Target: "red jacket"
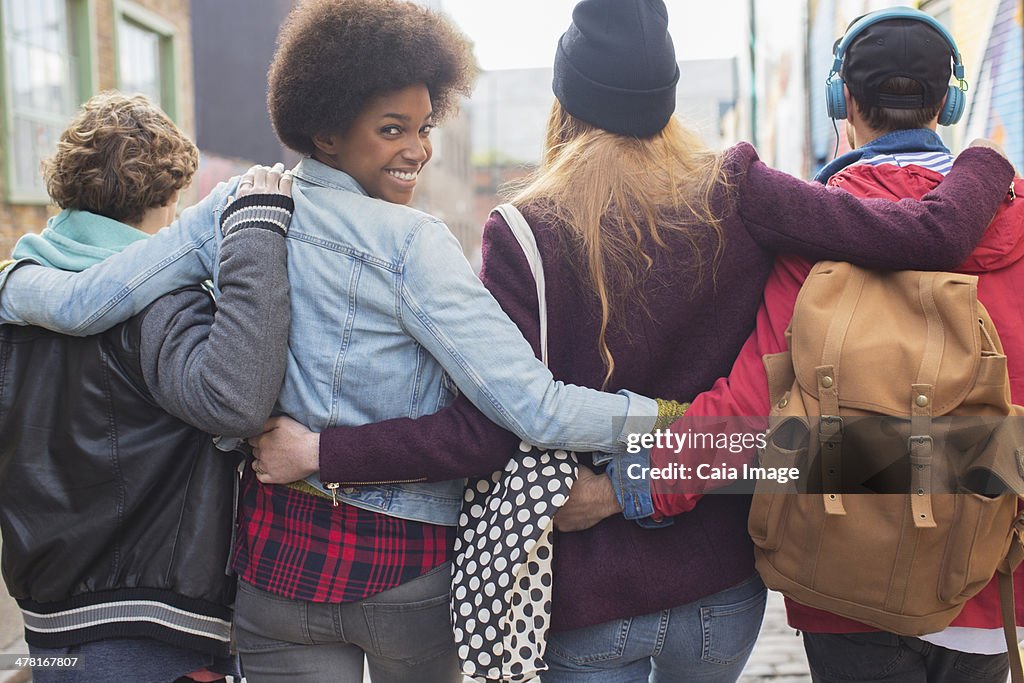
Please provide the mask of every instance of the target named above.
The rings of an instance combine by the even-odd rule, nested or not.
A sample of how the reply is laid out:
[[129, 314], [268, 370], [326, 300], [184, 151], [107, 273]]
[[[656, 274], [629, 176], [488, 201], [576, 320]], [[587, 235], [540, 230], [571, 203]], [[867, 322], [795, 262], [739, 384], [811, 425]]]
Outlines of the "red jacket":
[[[785, 331], [791, 319], [797, 295], [813, 264], [799, 256], [780, 256], [765, 286], [764, 300], [757, 314], [757, 325], [740, 352], [728, 377], [720, 378], [710, 390], [696, 397], [686, 415], [671, 428], [681, 432], [708, 416], [766, 416], [769, 410], [768, 384], [761, 356], [786, 350]], [[1024, 197], [1014, 202], [1008, 196], [981, 241], [958, 271], [978, 275], [978, 297], [992, 316], [1007, 355], [1012, 401], [1024, 405], [1024, 308], [1019, 297], [1024, 288]], [[862, 164], [850, 166], [833, 176], [827, 184], [842, 188], [859, 197], [885, 198], [894, 201], [906, 198], [920, 198], [941, 182], [944, 176], [924, 167]], [[802, 631], [836, 633], [876, 630], [860, 623], [786, 600], [790, 626]], [[967, 602], [951, 626], [994, 628], [1001, 626], [997, 580], [993, 579], [979, 594]], [[660, 448], [651, 450], [651, 465], [656, 468], [678, 462], [691, 467], [710, 458], [736, 466], [750, 460], [752, 453], [713, 452]], [[651, 487], [656, 514], [673, 515], [692, 510], [701, 496], [701, 491]], [[1016, 596], [1024, 596], [1024, 570], [1018, 570], [1014, 577]], [[1024, 600], [1017, 599], [1017, 625], [1024, 625]], [[1024, 191], [1024, 180], [1014, 180], [1014, 193]]]

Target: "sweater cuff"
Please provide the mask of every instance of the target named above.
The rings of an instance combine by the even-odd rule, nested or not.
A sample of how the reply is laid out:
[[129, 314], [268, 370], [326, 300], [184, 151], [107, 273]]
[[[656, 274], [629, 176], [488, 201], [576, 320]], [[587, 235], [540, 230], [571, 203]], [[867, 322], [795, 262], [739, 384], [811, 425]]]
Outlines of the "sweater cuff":
[[691, 404], [687, 402], [682, 403], [670, 400], [660, 399], [656, 399], [658, 407], [658, 416], [654, 430], [661, 430], [666, 429], [672, 425], [676, 420], [684, 416]]
[[289, 196], [278, 194], [253, 194], [235, 199], [224, 211], [221, 217], [221, 229], [225, 239], [238, 230], [249, 228], [258, 228], [273, 231], [283, 236], [287, 234], [295, 204]]

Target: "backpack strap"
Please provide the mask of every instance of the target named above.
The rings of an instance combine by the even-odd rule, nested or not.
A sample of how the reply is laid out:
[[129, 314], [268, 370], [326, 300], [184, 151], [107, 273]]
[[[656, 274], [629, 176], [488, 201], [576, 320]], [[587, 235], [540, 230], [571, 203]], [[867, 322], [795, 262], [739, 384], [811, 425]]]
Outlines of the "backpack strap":
[[1000, 597], [1000, 606], [1009, 662], [1010, 673], [1012, 683], [1024, 683], [1024, 667], [1022, 663], [1020, 650], [1017, 640], [1016, 621], [1015, 614], [1013, 576], [1012, 572], [1006, 573], [1000, 569], [997, 573]]
[[821, 365], [816, 368], [816, 375], [820, 417], [818, 431], [822, 467], [823, 501], [826, 513], [832, 515], [846, 515], [842, 499], [842, 456], [843, 420], [839, 413], [839, 394], [840, 370], [837, 364], [864, 285], [865, 275], [861, 269], [853, 268], [834, 311], [826, 336], [822, 352]]
[[938, 379], [945, 337], [945, 331], [941, 315], [935, 300], [935, 287], [938, 273], [920, 273], [918, 281], [919, 299], [927, 324], [925, 345], [916, 383], [912, 385], [910, 408], [911, 422], [911, 435], [908, 440], [908, 449], [911, 465], [911, 507], [914, 524], [918, 528], [935, 528], [936, 524], [932, 504], [933, 481], [934, 477], [933, 458], [934, 445], [931, 434], [935, 385]]
[[1012, 683], [1024, 683], [1024, 670], [1017, 638], [1013, 573], [1024, 558], [1024, 512], [1018, 511], [1011, 532], [1011, 543], [1006, 555], [997, 570], [1000, 599], [1000, 606], [1004, 635], [1007, 646], [1011, 679]]
[[908, 448], [911, 467], [911, 509], [914, 525], [918, 528], [935, 528], [936, 524], [932, 504], [933, 458], [934, 443], [930, 434], [934, 388], [934, 384], [914, 384], [911, 405], [911, 435], [908, 439]]

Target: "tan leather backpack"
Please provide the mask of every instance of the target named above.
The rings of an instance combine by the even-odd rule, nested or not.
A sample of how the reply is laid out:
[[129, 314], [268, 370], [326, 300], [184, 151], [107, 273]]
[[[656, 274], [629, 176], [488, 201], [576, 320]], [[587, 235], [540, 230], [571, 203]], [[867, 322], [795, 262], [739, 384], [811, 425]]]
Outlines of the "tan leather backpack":
[[773, 406], [766, 449], [760, 454], [762, 467], [800, 467], [803, 476], [796, 489], [767, 480], [758, 483], [749, 518], [749, 531], [755, 543], [756, 565], [766, 584], [798, 602], [899, 634], [918, 635], [942, 630], [999, 569], [1008, 574], [1024, 556], [1020, 538], [1024, 524], [1017, 511], [1018, 496], [1024, 493], [1024, 427], [1021, 409], [1011, 405], [1005, 355], [993, 324], [977, 297], [977, 277], [952, 273], [907, 271], [878, 273], [840, 262], [821, 262], [813, 268], [799, 295], [787, 335], [790, 351], [765, 357]]

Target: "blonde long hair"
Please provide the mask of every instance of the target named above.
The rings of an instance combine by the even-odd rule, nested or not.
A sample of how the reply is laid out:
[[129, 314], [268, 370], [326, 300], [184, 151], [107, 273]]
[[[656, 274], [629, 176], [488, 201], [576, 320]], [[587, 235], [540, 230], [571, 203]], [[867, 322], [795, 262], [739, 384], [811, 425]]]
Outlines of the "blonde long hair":
[[[598, 341], [606, 371], [603, 387], [609, 384], [615, 369], [615, 359], [606, 341], [609, 329], [621, 314], [627, 300], [646, 308], [642, 287], [654, 261], [644, 248], [644, 238], [649, 236], [658, 248], [668, 248], [661, 232], [673, 232], [683, 236], [693, 250], [698, 283], [710, 261], [712, 278], [725, 244], [720, 215], [714, 210], [715, 196], [723, 191], [728, 199], [731, 188], [724, 171], [722, 155], [710, 151], [697, 136], [673, 116], [663, 130], [648, 139], [613, 134], [571, 116], [556, 99], [549, 117], [544, 155], [538, 170], [510, 189], [512, 202], [519, 206], [530, 205], [533, 213], [565, 233], [569, 244], [578, 249], [586, 265], [581, 274], [589, 280], [600, 304], [601, 322]], [[713, 232], [714, 246], [709, 256], [699, 246]]]

